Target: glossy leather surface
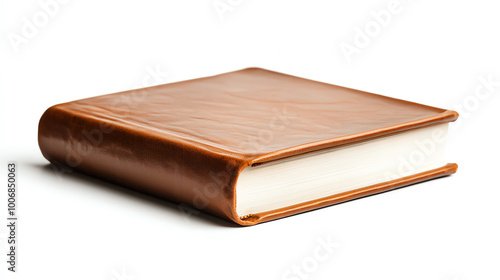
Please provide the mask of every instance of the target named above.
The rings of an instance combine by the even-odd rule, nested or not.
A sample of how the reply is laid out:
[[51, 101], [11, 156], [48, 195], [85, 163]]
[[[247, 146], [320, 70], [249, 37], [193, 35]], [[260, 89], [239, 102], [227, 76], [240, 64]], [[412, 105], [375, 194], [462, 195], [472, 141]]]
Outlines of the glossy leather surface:
[[[182, 204], [187, 204], [243, 225], [248, 225], [289, 215], [336, 203], [338, 199], [325, 198], [320, 202], [312, 202], [308, 205], [299, 205], [271, 213], [261, 213], [242, 219], [235, 212], [235, 185], [239, 172], [245, 167], [304, 153], [370, 139], [421, 127], [455, 120], [459, 115], [455, 112], [309, 80], [256, 68], [251, 68], [220, 75], [90, 98], [56, 105], [48, 109], [41, 118], [39, 126], [39, 143], [42, 153], [49, 161], [63, 164], [82, 172]], [[454, 173], [457, 165], [449, 165], [440, 170], [423, 175], [427, 179]], [[412, 183], [417, 177], [392, 183], [375, 189], [379, 191]], [[349, 195], [353, 198], [360, 197], [358, 193]], [[366, 196], [374, 189], [364, 191]]]

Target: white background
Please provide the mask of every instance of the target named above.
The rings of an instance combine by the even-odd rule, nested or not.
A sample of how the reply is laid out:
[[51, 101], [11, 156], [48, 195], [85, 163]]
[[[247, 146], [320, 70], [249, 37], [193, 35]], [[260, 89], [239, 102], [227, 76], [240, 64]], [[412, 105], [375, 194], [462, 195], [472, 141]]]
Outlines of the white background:
[[[500, 278], [500, 192], [498, 180], [500, 87], [498, 83], [487, 92], [480, 81], [481, 77], [500, 82], [500, 6], [498, 1], [402, 1], [392, 5], [389, 0], [363, 1], [222, 1], [214, 3], [229, 10], [218, 14], [213, 1], [70, 1], [50, 7], [48, 16], [41, 4], [50, 2], [3, 0], [0, 5], [0, 158], [1, 204], [1, 250], [0, 279], [11, 279], [205, 279], [211, 276], [223, 279], [302, 279], [287, 273], [295, 266], [306, 265], [308, 279], [430, 279], [451, 280]], [[448, 161], [459, 163], [459, 171], [454, 175], [386, 193], [251, 227], [240, 227], [204, 214], [187, 217], [181, 214], [176, 205], [126, 191], [117, 186], [75, 173], [58, 176], [40, 153], [37, 143], [37, 122], [46, 108], [58, 103], [160, 83], [171, 82], [237, 70], [250, 65], [444, 108], [462, 110], [461, 122], [451, 127], [447, 153]], [[18, 272], [14, 274], [6, 270], [6, 178], [6, 163], [12, 160], [18, 163], [19, 194]], [[318, 239], [330, 239], [339, 244], [324, 260], [314, 260], [314, 253], [320, 246]], [[380, 10], [392, 11], [390, 20], [374, 24], [374, 14], [386, 14]], [[357, 48], [349, 63], [340, 46], [347, 44]], [[369, 41], [363, 43], [359, 31], [369, 27]], [[481, 99], [474, 95], [477, 88], [481, 90]]]

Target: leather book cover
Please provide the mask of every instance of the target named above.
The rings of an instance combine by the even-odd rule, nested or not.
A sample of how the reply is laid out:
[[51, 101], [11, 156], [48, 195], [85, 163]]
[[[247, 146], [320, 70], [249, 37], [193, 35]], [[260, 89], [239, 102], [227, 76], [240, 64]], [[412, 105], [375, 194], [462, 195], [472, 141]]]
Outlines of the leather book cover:
[[49, 108], [40, 119], [38, 137], [39, 145], [44, 157], [51, 162], [65, 165], [72, 169], [182, 205], [188, 205], [242, 225], [250, 225], [279, 218], [454, 173], [457, 168], [457, 164], [448, 164], [440, 168], [395, 180], [264, 213], [257, 213], [240, 218], [236, 213], [235, 188], [239, 173], [246, 167], [316, 151], [368, 140], [417, 128], [454, 121], [459, 116], [456, 112], [301, 78], [257, 68], [249, 68], [219, 75], [89, 98], [56, 105]]

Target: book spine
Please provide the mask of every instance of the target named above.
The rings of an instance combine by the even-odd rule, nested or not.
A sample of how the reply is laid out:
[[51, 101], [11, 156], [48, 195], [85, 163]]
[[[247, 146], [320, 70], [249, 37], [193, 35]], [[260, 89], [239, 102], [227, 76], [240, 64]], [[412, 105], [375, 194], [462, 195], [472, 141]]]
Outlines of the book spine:
[[241, 224], [235, 212], [235, 183], [243, 164], [235, 159], [198, 148], [190, 144], [172, 140], [165, 135], [115, 121], [111, 118], [90, 117], [82, 113], [72, 111], [70, 106], [60, 104], [49, 108], [40, 119], [38, 137], [39, 146], [44, 157], [53, 164], [57, 173], [64, 174], [74, 170], [112, 182], [156, 197], [174, 202], [181, 213], [196, 214], [200, 210]]

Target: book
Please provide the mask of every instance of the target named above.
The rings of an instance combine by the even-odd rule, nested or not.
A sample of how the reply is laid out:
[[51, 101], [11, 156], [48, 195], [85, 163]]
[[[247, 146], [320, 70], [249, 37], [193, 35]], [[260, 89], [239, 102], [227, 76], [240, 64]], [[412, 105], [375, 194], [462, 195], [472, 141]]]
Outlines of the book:
[[252, 225], [304, 212], [455, 173], [458, 165], [446, 162], [444, 155], [448, 123], [458, 119], [456, 112], [257, 68], [247, 69], [196, 79], [94, 97], [56, 105], [47, 109], [39, 121], [38, 142], [43, 156], [50, 162], [176, 203], [181, 207], [192, 207], [242, 225]]

